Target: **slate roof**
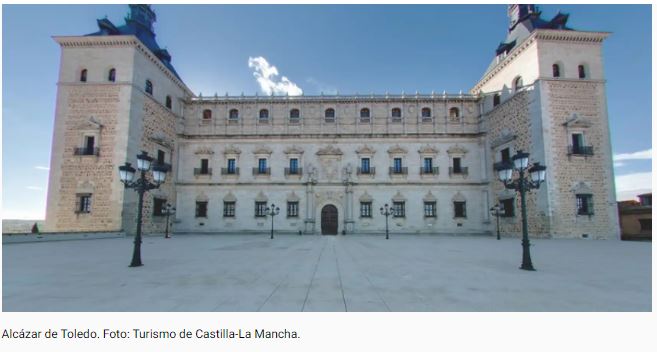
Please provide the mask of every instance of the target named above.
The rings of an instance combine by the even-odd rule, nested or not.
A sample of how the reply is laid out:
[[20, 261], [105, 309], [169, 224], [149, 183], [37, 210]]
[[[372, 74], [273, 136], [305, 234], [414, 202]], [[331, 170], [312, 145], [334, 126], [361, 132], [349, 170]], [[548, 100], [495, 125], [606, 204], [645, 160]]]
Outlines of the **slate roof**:
[[109, 19], [105, 18], [97, 20], [97, 24], [100, 29], [96, 32], [85, 35], [88, 36], [100, 36], [123, 35], [133, 35], [139, 39], [152, 53], [160, 59], [161, 63], [169, 69], [178, 79], [182, 80], [174, 68], [171, 63], [171, 56], [166, 49], [161, 48], [158, 44], [155, 38], [155, 34], [152, 28], [152, 23], [155, 22], [155, 15], [149, 5], [129, 5], [131, 11], [129, 16], [125, 18], [125, 24], [118, 27], [113, 24]]

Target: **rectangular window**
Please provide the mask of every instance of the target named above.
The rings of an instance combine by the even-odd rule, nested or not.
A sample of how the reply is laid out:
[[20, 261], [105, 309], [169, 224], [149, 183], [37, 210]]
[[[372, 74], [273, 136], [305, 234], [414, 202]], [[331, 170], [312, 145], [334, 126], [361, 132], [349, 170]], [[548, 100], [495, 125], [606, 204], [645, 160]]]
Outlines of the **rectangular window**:
[[235, 174], [236, 170], [236, 160], [234, 159], [228, 159], [227, 162], [227, 170], [228, 174]]
[[515, 215], [515, 200], [514, 198], [510, 198], [508, 199], [504, 199], [499, 201], [500, 209], [500, 217], [514, 217]]
[[361, 161], [361, 172], [364, 174], [369, 174], [370, 172], [370, 159], [368, 158], [362, 158]]
[[652, 220], [650, 219], [639, 219], [640, 229], [640, 231], [651, 231], [652, 224]]
[[195, 217], [198, 218], [207, 218], [208, 202], [206, 201], [197, 201], [196, 204]]
[[500, 151], [501, 159], [501, 161], [506, 163], [507, 162], [511, 162], [510, 151], [510, 149], [509, 148], [505, 148]]
[[424, 202], [424, 215], [425, 217], [434, 218], [436, 217], [436, 202], [434, 201], [430, 202]]
[[167, 215], [163, 212], [166, 208], [166, 199], [160, 198], [153, 198], [153, 216], [162, 216]]
[[95, 145], [95, 137], [93, 136], [87, 136], [86, 135], [85, 140], [86, 155], [92, 155]]
[[394, 164], [393, 169], [394, 167], [394, 173], [401, 173], [402, 171], [402, 159], [400, 158], [394, 158]]
[[264, 174], [266, 173], [267, 165], [267, 159], [263, 159], [265, 158], [261, 159], [258, 159], [258, 173], [260, 174]]
[[235, 217], [235, 207], [236, 203], [234, 202], [226, 202], [225, 200], [224, 205], [223, 217]]
[[453, 202], [454, 206], [454, 217], [457, 218], [466, 218], [466, 202], [462, 202], [457, 201]]
[[593, 206], [592, 195], [590, 194], [576, 194], [577, 215], [593, 215]]
[[360, 205], [360, 217], [365, 218], [371, 218], [372, 216], [372, 202], [361, 202]]
[[297, 202], [287, 202], [287, 217], [298, 217], [298, 213], [299, 203]]
[[289, 170], [290, 174], [298, 174], [298, 159], [294, 158], [292, 159], [290, 159], [289, 166]]
[[572, 142], [573, 152], [576, 153], [584, 146], [583, 139], [583, 134], [579, 133], [575, 133], [573, 134], [572, 135]]
[[460, 157], [456, 157], [452, 159], [453, 168], [453, 172], [456, 173], [461, 173], [461, 159]]
[[209, 167], [208, 169], [209, 161], [208, 159], [201, 159], [201, 164], [200, 173], [203, 174], [208, 174], [209, 172]]
[[76, 207], [76, 213], [90, 213], [91, 211], [91, 200], [92, 194], [88, 193], [78, 193], [80, 194], [76, 194], [76, 198], [77, 202]]
[[424, 158], [423, 165], [425, 174], [431, 174], [433, 169], [433, 159], [431, 158]]
[[165, 157], [166, 153], [163, 151], [158, 149], [157, 159], [157, 163], [160, 164], [165, 164]]
[[393, 208], [392, 206], [393, 213], [393, 217], [405, 217], [405, 202], [401, 201], [403, 202], [393, 202]]
[[255, 216], [258, 217], [266, 217], [267, 215], [267, 202], [255, 202]]

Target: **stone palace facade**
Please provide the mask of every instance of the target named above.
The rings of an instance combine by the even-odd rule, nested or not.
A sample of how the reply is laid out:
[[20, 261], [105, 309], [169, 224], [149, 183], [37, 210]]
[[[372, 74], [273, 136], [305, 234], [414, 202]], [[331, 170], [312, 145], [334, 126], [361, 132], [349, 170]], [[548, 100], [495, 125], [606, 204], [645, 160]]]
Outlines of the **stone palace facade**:
[[527, 197], [531, 236], [615, 239], [619, 236], [601, 47], [609, 33], [578, 31], [566, 27], [568, 16], [560, 13], [548, 22], [533, 5], [509, 5], [509, 35], [496, 51], [492, 64], [468, 93], [449, 94], [277, 96], [195, 96], [171, 65], [171, 55], [156, 44], [153, 27], [156, 17], [149, 5], [133, 5], [124, 25], [118, 27], [106, 19], [98, 20], [99, 31], [85, 36], [55, 37], [62, 49], [53, 142], [46, 224], [46, 231], [135, 232], [137, 195], [120, 182], [117, 168], [127, 161], [136, 164], [135, 156], [142, 150], [172, 168], [162, 188], [147, 193], [143, 210], [145, 233], [164, 232], [165, 220], [162, 210], [167, 202], [177, 207], [173, 226], [177, 233], [264, 233], [272, 226], [264, 208], [273, 203], [281, 208], [274, 220], [277, 233], [331, 234], [383, 233], [386, 224], [378, 209], [388, 203], [393, 212], [389, 225], [393, 233], [460, 234], [493, 233], [496, 224], [489, 210], [496, 203], [506, 211], [499, 222], [503, 235], [519, 235], [522, 230], [518, 195], [503, 188], [493, 170], [493, 164], [523, 150], [548, 167], [546, 183]]

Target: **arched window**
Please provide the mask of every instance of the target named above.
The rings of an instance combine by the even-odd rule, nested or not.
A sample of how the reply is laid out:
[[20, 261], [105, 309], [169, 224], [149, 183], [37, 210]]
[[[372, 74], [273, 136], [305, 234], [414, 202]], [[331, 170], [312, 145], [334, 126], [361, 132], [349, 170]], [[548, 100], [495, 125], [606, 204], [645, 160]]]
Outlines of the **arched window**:
[[458, 108], [454, 107], [449, 109], [449, 117], [452, 118], [456, 118], [460, 117], [460, 112]]
[[203, 110], [203, 120], [208, 120], [212, 118], [212, 111], [208, 109], [204, 109], [206, 110]]
[[393, 108], [391, 112], [392, 117], [398, 119], [400, 119], [402, 117], [402, 113], [400, 108]]
[[561, 77], [560, 68], [560, 66], [556, 63], [552, 65], [552, 74], [554, 78], [556, 78]]
[[82, 82], [86, 82], [87, 80], [87, 69], [82, 69], [80, 73], [80, 81]]
[[586, 73], [585, 66], [583, 65], [579, 65], [578, 68], [578, 74], [580, 79], [582, 79], [586, 78]]
[[363, 118], [370, 118], [370, 110], [367, 108], [362, 108], [360, 111], [360, 117]]
[[108, 73], [108, 81], [113, 82], [115, 82], [116, 78], [116, 70], [113, 68], [111, 68]]
[[269, 117], [269, 111], [266, 109], [261, 109], [259, 112], [259, 118], [262, 119], [268, 119]]
[[300, 113], [299, 109], [292, 109], [291, 108], [289, 117], [292, 119], [298, 119], [300, 117]]
[[145, 87], [146, 94], [147, 93], [151, 95], [153, 94], [153, 85], [151, 81], [150, 80], [146, 80]]
[[421, 112], [422, 118], [431, 118], [431, 109], [427, 107], [423, 108], [422, 108]]
[[165, 106], [169, 109], [173, 108], [172, 107], [172, 101], [171, 97], [167, 95], [166, 98], [165, 102]]
[[229, 112], [229, 119], [234, 120], [238, 119], [239, 117], [239, 111], [236, 109], [231, 109]]
[[513, 84], [515, 92], [516, 91], [520, 90], [523, 86], [523, 81], [521, 76], [519, 76], [514, 80]]
[[499, 93], [495, 93], [493, 97], [493, 105], [494, 107], [500, 104], [501, 100], [500, 94]]
[[329, 108], [325, 110], [325, 119], [329, 120], [330, 118], [331, 120], [335, 118], [335, 110], [333, 108]]

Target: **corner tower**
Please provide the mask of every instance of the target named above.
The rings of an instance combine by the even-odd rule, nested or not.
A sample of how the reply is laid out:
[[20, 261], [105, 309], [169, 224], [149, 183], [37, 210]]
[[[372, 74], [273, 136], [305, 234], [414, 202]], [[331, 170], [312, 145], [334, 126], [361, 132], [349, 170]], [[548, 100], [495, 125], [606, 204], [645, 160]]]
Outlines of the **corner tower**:
[[[172, 171], [176, 169], [175, 146], [175, 123], [182, 118], [183, 101], [192, 95], [171, 65], [171, 56], [156, 43], [153, 27], [156, 17], [149, 5], [130, 5], [130, 12], [123, 26], [116, 26], [106, 18], [97, 20], [99, 31], [83, 36], [57, 36], [53, 38], [62, 48], [58, 84], [46, 216], [46, 232], [103, 232], [118, 231], [135, 232], [136, 196], [132, 190], [125, 190], [118, 177], [118, 167], [127, 161], [134, 163], [136, 154], [143, 150], [160, 161], [172, 165]], [[145, 200], [144, 215], [144, 231], [149, 232], [159, 231], [165, 224], [153, 211], [163, 201], [175, 202], [173, 171], [160, 189], [150, 193]]]
[[[567, 26], [568, 14], [557, 13], [551, 20], [544, 20], [537, 6], [531, 5], [508, 5], [509, 27], [507, 38], [496, 48], [494, 60], [471, 92], [482, 97], [481, 105], [490, 154], [488, 167], [519, 150], [530, 152], [533, 161], [539, 161], [548, 167], [546, 183], [528, 197], [528, 208], [530, 233], [548, 237], [591, 238], [618, 239], [619, 233], [606, 98], [606, 91], [602, 55], [602, 42], [610, 33], [573, 30]], [[491, 200], [516, 204], [515, 193], [504, 189], [494, 177], [491, 181]], [[505, 218], [501, 224], [505, 231], [517, 234], [521, 233], [520, 216]]]

